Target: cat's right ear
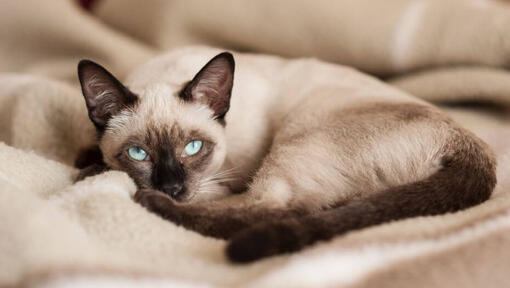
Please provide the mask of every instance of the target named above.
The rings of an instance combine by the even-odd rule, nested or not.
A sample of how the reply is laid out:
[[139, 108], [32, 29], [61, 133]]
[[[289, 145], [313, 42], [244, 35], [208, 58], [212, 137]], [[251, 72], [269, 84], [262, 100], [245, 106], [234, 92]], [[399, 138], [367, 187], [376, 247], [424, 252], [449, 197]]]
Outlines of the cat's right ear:
[[78, 65], [78, 75], [88, 111], [89, 117], [99, 131], [103, 132], [109, 119], [127, 107], [133, 104], [137, 101], [137, 96], [132, 93], [109, 72], [101, 66], [90, 60], [81, 60]]
[[233, 84], [235, 66], [235, 62], [232, 53], [224, 52], [217, 55], [210, 60], [194, 77], [184, 88], [179, 95], [182, 100], [198, 102], [208, 106], [213, 112], [213, 117], [219, 120], [223, 119], [225, 115], [228, 111], [230, 106], [230, 100]]

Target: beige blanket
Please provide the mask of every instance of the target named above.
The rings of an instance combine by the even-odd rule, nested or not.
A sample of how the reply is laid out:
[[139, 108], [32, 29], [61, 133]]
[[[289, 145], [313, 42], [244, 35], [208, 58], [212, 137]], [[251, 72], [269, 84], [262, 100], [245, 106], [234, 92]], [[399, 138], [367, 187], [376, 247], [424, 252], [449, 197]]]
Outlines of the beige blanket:
[[[510, 66], [510, 3], [483, 0], [308, 1], [304, 0], [260, 1], [221, 0], [213, 1], [173, 0], [102, 0], [90, 14], [68, 1], [27, 1], [0, 1], [0, 72], [7, 73], [0, 76], [0, 142], [0, 186], [0, 286], [73, 287], [77, 285], [138, 287], [196, 286], [308, 287], [312, 286], [351, 287], [510, 287], [510, 94], [510, 73], [503, 68]], [[400, 221], [351, 233], [295, 254], [278, 257], [243, 266], [230, 265], [223, 255], [224, 242], [184, 230], [147, 212], [130, 199], [136, 188], [125, 173], [110, 172], [73, 184], [72, 179], [77, 171], [70, 167], [78, 149], [91, 143], [93, 134], [76, 81], [76, 62], [82, 58], [90, 58], [103, 64], [122, 78], [134, 67], [163, 50], [186, 44], [206, 44], [247, 51], [279, 54], [288, 57], [300, 56], [315, 57], [352, 66], [385, 79], [390, 83], [420, 97], [442, 104], [450, 115], [489, 143], [499, 156], [498, 185], [493, 197], [484, 204], [453, 214]], [[470, 106], [450, 106], [467, 102]]]

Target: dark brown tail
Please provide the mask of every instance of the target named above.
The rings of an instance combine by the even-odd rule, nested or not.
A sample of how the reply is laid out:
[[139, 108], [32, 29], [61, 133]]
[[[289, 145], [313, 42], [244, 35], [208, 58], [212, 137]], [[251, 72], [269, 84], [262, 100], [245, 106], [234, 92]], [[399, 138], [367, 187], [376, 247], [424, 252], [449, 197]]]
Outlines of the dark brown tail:
[[227, 248], [228, 257], [234, 262], [248, 262], [270, 256], [299, 250], [318, 241], [330, 239], [335, 236], [354, 230], [396, 220], [419, 216], [434, 215], [458, 211], [480, 203], [489, 198], [496, 183], [495, 166], [495, 161], [482, 143], [469, 136], [460, 136], [458, 141], [454, 141], [451, 146], [457, 148], [450, 153], [446, 152], [442, 159], [442, 168], [428, 178], [424, 180], [386, 190], [369, 197], [356, 200], [342, 206], [298, 218], [289, 218], [275, 222], [263, 223], [242, 231], [233, 237]]

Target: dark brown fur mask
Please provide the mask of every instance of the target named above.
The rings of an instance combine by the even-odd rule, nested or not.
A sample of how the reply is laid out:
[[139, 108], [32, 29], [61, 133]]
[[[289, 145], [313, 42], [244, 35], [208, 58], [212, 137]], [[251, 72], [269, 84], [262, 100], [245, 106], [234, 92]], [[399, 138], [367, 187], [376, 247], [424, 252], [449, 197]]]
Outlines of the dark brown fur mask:
[[230, 53], [221, 53], [210, 60], [187, 84], [171, 85], [164, 83], [132, 92], [103, 67], [89, 60], [82, 60], [78, 66], [78, 73], [89, 116], [98, 131], [99, 146], [104, 162], [108, 168], [127, 172], [134, 180], [139, 188], [150, 188], [164, 191], [177, 200], [188, 201], [199, 195], [205, 199], [214, 197], [224, 193], [225, 189], [220, 184], [216, 174], [223, 164], [226, 154], [224, 127], [224, 117], [229, 108], [231, 91], [233, 85], [234, 59]]

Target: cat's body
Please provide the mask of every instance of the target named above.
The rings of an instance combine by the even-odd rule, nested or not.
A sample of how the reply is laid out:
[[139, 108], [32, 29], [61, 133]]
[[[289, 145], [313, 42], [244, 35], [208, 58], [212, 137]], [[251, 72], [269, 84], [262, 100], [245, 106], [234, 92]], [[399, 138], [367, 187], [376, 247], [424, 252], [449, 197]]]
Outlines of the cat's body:
[[[314, 142], [295, 156], [304, 157], [289, 170], [302, 168], [307, 170], [289, 176], [300, 182], [314, 182], [311, 178], [320, 177], [315, 182], [331, 182], [328, 186], [335, 190], [330, 198], [321, 192], [321, 197], [333, 199], [331, 204], [352, 198], [353, 194], [359, 193], [359, 185], [376, 190], [425, 178], [438, 169], [437, 142], [445, 141], [437, 136], [424, 137], [425, 132], [420, 125], [433, 130], [429, 123], [423, 124], [417, 123], [414, 131], [392, 127], [392, 135], [387, 135], [388, 130], [376, 126], [393, 125], [381, 122], [370, 114], [364, 119], [352, 114], [364, 111], [365, 107], [377, 114], [377, 105], [382, 105], [381, 112], [386, 109], [389, 116], [393, 107], [399, 110], [398, 104], [415, 104], [428, 105], [417, 99], [389, 89], [374, 94], [373, 85], [379, 85], [367, 77], [351, 77], [359, 74], [351, 69], [339, 67], [310, 59], [287, 61], [274, 57], [238, 54], [236, 58], [235, 82], [230, 103], [230, 109], [226, 116], [225, 137], [227, 154], [221, 170], [233, 170], [235, 180], [228, 184], [239, 190], [243, 190], [268, 153], [273, 142], [275, 146], [285, 149], [285, 142], [299, 134], [308, 133], [323, 133], [322, 137], [312, 136]], [[177, 51], [153, 60], [130, 75], [126, 82], [127, 86], [138, 95], [148, 95], [150, 90], [158, 91], [160, 85], [180, 88], [193, 77], [207, 61], [221, 51], [213, 49], [201, 49], [197, 48]], [[328, 144], [324, 136], [335, 137], [335, 125], [344, 130], [344, 135], [333, 144], [335, 148], [323, 153], [321, 161], [307, 162], [313, 152], [317, 154]], [[335, 154], [352, 156], [353, 148], [361, 148], [361, 145], [372, 145], [373, 152], [359, 151], [364, 160], [347, 157], [335, 163], [326, 164]], [[393, 155], [392, 150], [402, 150], [396, 162], [378, 161], [369, 157], [381, 157], [379, 154]], [[320, 209], [310, 206], [310, 198], [296, 191], [294, 201], [307, 201], [307, 209]], [[169, 107], [171, 99], [162, 99], [163, 92], [154, 92], [154, 99]], [[391, 171], [388, 175], [379, 175], [385, 179], [369, 174], [376, 170]], [[351, 114], [345, 117], [350, 123], [340, 123], [334, 119], [343, 117], [344, 110]], [[417, 137], [422, 135], [418, 144], [408, 139], [397, 139], [401, 137]], [[397, 114], [412, 114], [414, 111], [393, 111]], [[319, 186], [307, 188], [313, 195]], [[371, 139], [361, 138], [357, 134], [368, 134]], [[311, 175], [309, 168], [323, 175]], [[274, 201], [286, 198], [279, 194]], [[372, 131], [357, 131], [361, 127]], [[390, 145], [384, 145], [384, 141], [391, 141]], [[378, 164], [386, 167], [373, 167]], [[287, 160], [294, 158], [286, 155]]]
[[[480, 203], [488, 198], [495, 184], [495, 164], [491, 154], [480, 140], [454, 123], [432, 106], [350, 69], [312, 60], [284, 60], [276, 57], [235, 54], [235, 79], [229, 108], [220, 94], [230, 95], [229, 78], [234, 69], [233, 62], [226, 56], [213, 59], [197, 76], [193, 77], [206, 62], [221, 51], [211, 48], [196, 47], [177, 50], [153, 60], [131, 74], [126, 83], [136, 99], [136, 104], [129, 103], [109, 114], [103, 124], [96, 124], [101, 135], [99, 144], [108, 168], [127, 171], [142, 189], [135, 197], [142, 205], [170, 220], [208, 235], [227, 238], [234, 237], [228, 251], [233, 260], [245, 261], [293, 250], [347, 231], [407, 217], [436, 214], [459, 210]], [[181, 151], [189, 139], [207, 139], [203, 158], [172, 156], [172, 163], [165, 166], [172, 179], [187, 187], [186, 192], [179, 200], [186, 203], [176, 203], [166, 194], [151, 189], [165, 190], [155, 184], [159, 178], [154, 176], [158, 164], [131, 163], [118, 154], [127, 150], [126, 139], [132, 139], [133, 135], [155, 145], [178, 147], [171, 151]], [[88, 76], [80, 73], [85, 96], [94, 71], [92, 67]], [[99, 95], [105, 88], [91, 80], [97, 89], [87, 94]], [[213, 101], [218, 94], [222, 101]], [[94, 106], [88, 102], [89, 113]], [[156, 152], [160, 155], [170, 155], [166, 152]]]

